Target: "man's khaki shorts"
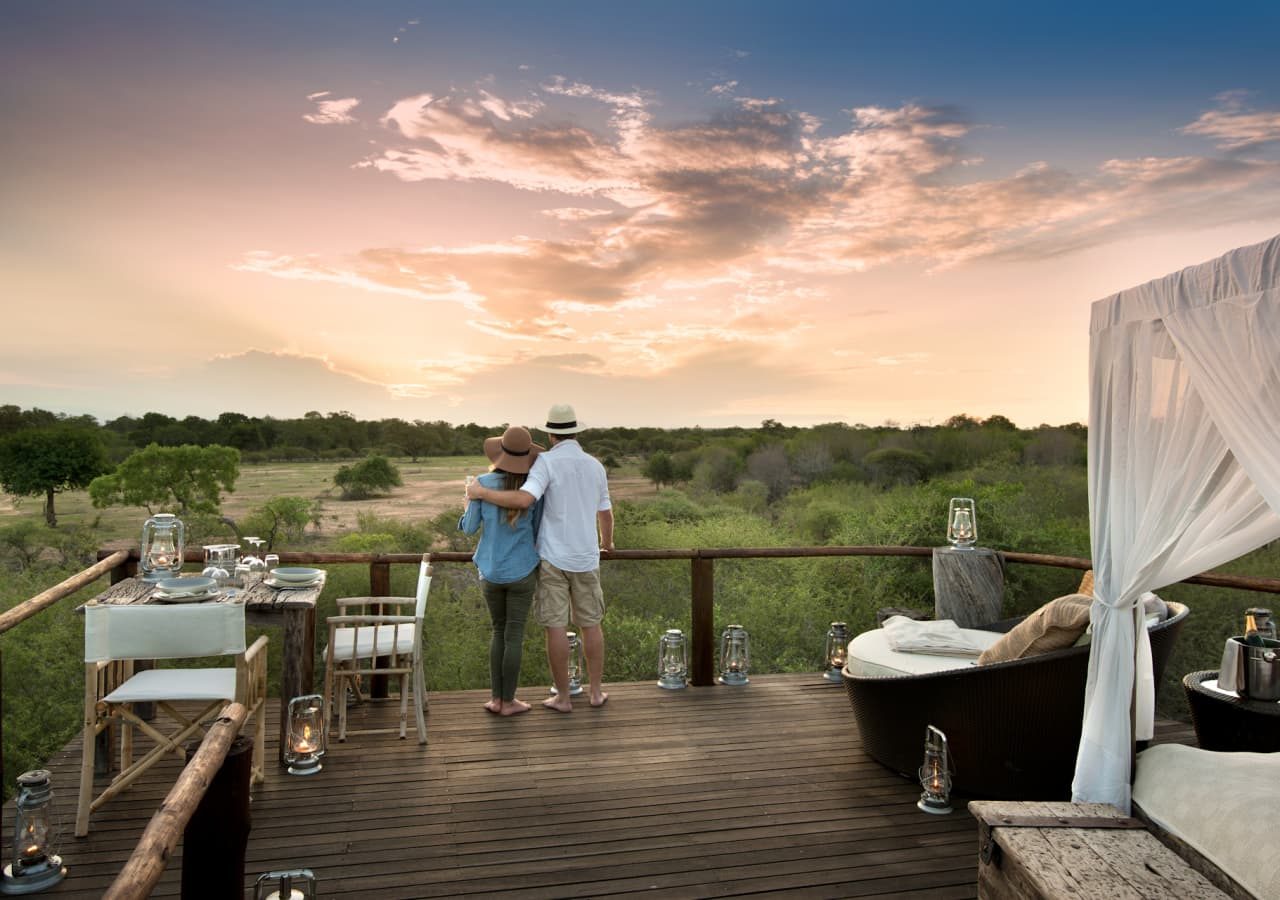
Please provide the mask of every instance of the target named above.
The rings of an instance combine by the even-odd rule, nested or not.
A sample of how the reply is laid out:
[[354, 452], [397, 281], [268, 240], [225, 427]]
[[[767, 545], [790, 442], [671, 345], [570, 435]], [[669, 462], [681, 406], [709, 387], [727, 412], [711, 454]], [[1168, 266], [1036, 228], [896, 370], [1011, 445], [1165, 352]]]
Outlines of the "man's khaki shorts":
[[540, 564], [538, 587], [531, 613], [535, 622], [543, 627], [568, 627], [572, 611], [572, 621], [579, 629], [599, 625], [605, 613], [605, 607], [598, 569], [590, 572], [567, 572], [543, 560]]

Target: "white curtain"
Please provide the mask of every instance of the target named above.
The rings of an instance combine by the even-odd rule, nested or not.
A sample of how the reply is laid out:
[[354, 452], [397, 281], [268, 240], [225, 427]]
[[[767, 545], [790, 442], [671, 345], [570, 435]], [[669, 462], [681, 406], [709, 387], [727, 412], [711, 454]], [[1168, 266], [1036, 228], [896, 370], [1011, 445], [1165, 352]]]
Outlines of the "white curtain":
[[1092, 309], [1089, 480], [1092, 556], [1095, 572], [1093, 632], [1083, 728], [1073, 788], [1074, 800], [1111, 803], [1129, 811], [1129, 766], [1133, 739], [1149, 739], [1155, 711], [1149, 640], [1137, 609], [1140, 595], [1214, 567], [1280, 537], [1280, 309], [1280, 237], [1276, 238], [1099, 301]]

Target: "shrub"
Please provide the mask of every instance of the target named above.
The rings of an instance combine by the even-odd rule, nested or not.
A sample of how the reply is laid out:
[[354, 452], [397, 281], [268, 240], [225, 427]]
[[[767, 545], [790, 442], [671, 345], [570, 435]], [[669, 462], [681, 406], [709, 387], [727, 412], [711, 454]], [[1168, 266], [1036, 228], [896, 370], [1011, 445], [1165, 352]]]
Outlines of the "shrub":
[[378, 494], [389, 493], [392, 488], [402, 485], [403, 481], [398, 468], [385, 457], [374, 455], [354, 464], [341, 466], [333, 477], [334, 484], [341, 489], [343, 499], [364, 499]]

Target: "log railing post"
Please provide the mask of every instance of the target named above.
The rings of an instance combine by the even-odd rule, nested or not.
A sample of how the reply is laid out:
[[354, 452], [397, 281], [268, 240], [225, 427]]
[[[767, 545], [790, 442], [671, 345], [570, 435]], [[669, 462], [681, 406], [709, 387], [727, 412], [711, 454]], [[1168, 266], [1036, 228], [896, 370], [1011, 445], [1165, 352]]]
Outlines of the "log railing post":
[[695, 555], [691, 561], [691, 681], [694, 686], [708, 686], [714, 684], [714, 658], [715, 654], [714, 615], [713, 599], [714, 595], [714, 558]]
[[[390, 562], [382, 561], [370, 562], [370, 597], [391, 597]], [[388, 676], [384, 674], [375, 674], [370, 677], [370, 697], [381, 699], [388, 697]], [[381, 657], [376, 662], [376, 667], [387, 667], [391, 664], [389, 658]], [[385, 611], [385, 607], [380, 604], [375, 604], [370, 611], [377, 616]], [[405, 689], [402, 683], [401, 690]]]

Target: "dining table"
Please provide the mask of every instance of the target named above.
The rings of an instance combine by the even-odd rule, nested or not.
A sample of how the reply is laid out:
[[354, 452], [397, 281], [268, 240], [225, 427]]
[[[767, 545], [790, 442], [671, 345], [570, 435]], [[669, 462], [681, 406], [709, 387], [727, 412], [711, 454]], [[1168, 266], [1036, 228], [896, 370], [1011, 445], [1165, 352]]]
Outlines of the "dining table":
[[[323, 570], [316, 581], [306, 585], [281, 587], [261, 580], [242, 588], [223, 588], [220, 598], [203, 602], [242, 602], [246, 608], [246, 625], [282, 628], [281, 650], [282, 662], [279, 689], [280, 704], [278, 758], [282, 766], [287, 745], [288, 707], [291, 698], [313, 694], [315, 660], [316, 606], [326, 580]], [[155, 596], [157, 583], [132, 575], [116, 582], [84, 604], [129, 605], [160, 602]]]

